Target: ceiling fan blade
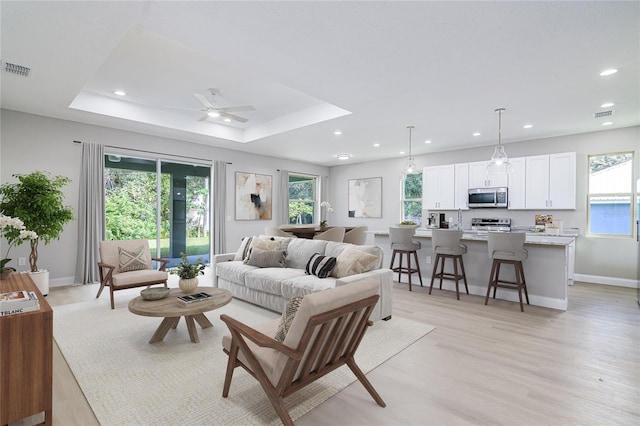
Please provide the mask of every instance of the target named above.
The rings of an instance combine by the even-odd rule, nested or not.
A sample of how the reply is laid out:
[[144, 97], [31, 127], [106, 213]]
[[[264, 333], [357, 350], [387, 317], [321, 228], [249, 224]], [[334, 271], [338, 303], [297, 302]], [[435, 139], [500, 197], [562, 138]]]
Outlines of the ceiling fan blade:
[[221, 108], [217, 108], [218, 111], [225, 112], [249, 111], [255, 111], [255, 107], [254, 107], [250, 105], [246, 105], [244, 106], [227, 107]]
[[208, 119], [209, 117], [208, 113], [205, 112], [197, 121], [204, 121]]
[[216, 108], [207, 98], [200, 94], [194, 93], [194, 95], [205, 107], [210, 108]]
[[164, 108], [178, 109], [182, 110], [195, 111], [201, 111], [204, 109], [200, 108], [192, 108], [176, 106], [168, 105], [164, 105]]
[[236, 115], [230, 114], [224, 111], [219, 110], [220, 115], [223, 117], [227, 118], [243, 123], [247, 121], [248, 121], [248, 119]]

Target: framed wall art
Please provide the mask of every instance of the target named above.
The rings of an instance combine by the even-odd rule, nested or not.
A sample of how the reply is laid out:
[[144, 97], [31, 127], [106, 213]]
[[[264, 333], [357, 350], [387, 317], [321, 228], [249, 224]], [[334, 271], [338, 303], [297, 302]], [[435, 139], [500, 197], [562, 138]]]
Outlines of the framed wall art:
[[373, 178], [351, 179], [348, 182], [348, 216], [355, 218], [382, 218], [382, 177], [375, 177]]
[[235, 172], [235, 220], [272, 220], [272, 176], [253, 173], [241, 172]]

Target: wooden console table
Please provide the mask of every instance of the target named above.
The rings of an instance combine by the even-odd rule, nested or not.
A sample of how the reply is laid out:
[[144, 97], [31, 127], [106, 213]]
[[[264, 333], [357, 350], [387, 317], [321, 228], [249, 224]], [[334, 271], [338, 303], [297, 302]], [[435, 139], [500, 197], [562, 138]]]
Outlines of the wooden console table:
[[0, 280], [0, 293], [23, 290], [35, 292], [39, 299], [40, 309], [36, 311], [0, 317], [0, 425], [6, 425], [11, 422], [18, 421], [39, 413], [44, 413], [44, 425], [52, 425], [53, 324], [53, 311], [28, 274], [13, 273], [7, 280]]

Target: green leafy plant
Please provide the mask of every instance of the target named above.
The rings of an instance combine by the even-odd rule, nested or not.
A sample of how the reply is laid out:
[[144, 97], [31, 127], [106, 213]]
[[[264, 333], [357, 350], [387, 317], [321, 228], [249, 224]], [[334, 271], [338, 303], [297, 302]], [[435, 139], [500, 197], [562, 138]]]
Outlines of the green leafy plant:
[[[48, 174], [38, 171], [26, 175], [14, 174], [13, 177], [19, 180], [14, 183], [7, 183], [0, 186], [0, 213], [16, 218], [20, 218], [25, 228], [36, 233], [38, 238], [30, 239], [31, 251], [29, 258], [30, 272], [38, 272], [38, 244], [41, 239], [47, 245], [54, 239], [59, 239], [65, 224], [74, 219], [72, 207], [63, 205], [64, 194], [60, 189], [71, 181], [68, 177], [60, 176], [53, 177]], [[19, 245], [24, 240], [21, 240], [15, 244]]]
[[190, 279], [195, 278], [199, 275], [204, 275], [204, 270], [206, 265], [202, 264], [202, 257], [198, 258], [195, 263], [191, 263], [184, 252], [181, 252], [181, 263], [175, 263], [175, 267], [169, 270], [169, 272], [174, 275], [178, 275], [182, 279]]
[[401, 224], [399, 225], [416, 225], [418, 224], [412, 221], [403, 221], [399, 223]]

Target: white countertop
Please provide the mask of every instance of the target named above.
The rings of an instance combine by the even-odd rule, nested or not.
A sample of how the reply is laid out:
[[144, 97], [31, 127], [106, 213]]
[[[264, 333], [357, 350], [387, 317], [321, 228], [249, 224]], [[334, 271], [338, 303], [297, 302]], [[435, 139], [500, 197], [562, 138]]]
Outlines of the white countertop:
[[[567, 230], [560, 234], [554, 234], [527, 232], [526, 237], [525, 244], [552, 245], [566, 246], [574, 242], [576, 237], [578, 236], [577, 230]], [[462, 240], [475, 241], [487, 241], [487, 232], [471, 230], [464, 230], [463, 233]], [[431, 238], [431, 229], [425, 228], [417, 228], [415, 232], [414, 238]], [[388, 236], [388, 230], [380, 230], [378, 231], [369, 231], [372, 235]]]

